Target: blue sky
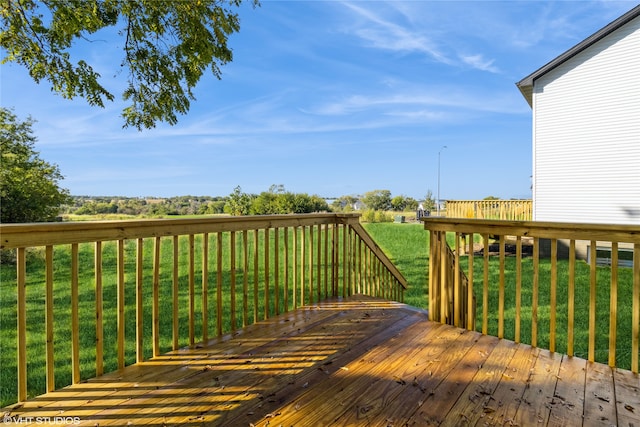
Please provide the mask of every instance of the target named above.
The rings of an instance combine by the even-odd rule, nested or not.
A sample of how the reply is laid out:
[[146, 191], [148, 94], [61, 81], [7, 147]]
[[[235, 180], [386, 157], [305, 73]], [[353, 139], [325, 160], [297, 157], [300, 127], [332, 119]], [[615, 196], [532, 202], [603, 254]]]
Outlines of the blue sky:
[[[65, 178], [60, 184], [74, 195], [130, 196], [229, 195], [238, 184], [245, 193], [260, 193], [276, 183], [291, 191], [330, 197], [359, 194], [381, 189], [422, 200], [429, 189], [436, 197], [438, 185], [438, 155], [440, 151], [440, 195], [442, 199], [479, 199], [490, 195], [502, 198], [530, 198], [531, 168], [531, 110], [514, 84], [635, 6], [637, 1], [510, 1], [506, 2], [414, 1], [263, 1], [260, 8], [241, 7], [241, 31], [230, 38], [235, 60], [222, 68], [222, 81], [206, 74], [197, 87], [191, 109], [175, 126], [161, 124], [151, 130], [122, 129], [122, 103], [117, 101], [102, 109], [88, 106], [83, 100], [68, 101], [52, 93], [47, 83], [33, 84], [25, 70], [14, 64], [1, 65], [1, 105], [12, 108], [20, 118], [35, 118], [36, 148], [45, 160], [58, 164]], [[124, 83], [118, 73], [123, 42], [106, 32], [95, 35], [93, 42], [80, 47], [103, 77], [105, 86], [120, 94]]]

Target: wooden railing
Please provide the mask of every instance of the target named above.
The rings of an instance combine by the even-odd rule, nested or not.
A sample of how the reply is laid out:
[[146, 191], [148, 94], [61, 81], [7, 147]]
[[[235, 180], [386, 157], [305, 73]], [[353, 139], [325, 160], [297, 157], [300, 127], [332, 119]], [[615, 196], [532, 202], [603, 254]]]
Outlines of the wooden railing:
[[446, 217], [451, 218], [497, 219], [502, 220], [519, 220], [524, 221], [532, 219], [532, 200], [446, 200]]
[[[581, 356], [591, 361], [600, 361], [638, 373], [640, 349], [640, 226], [577, 224], [437, 218], [424, 218], [424, 228], [430, 232], [429, 299], [429, 314], [431, 319], [498, 336], [568, 354]], [[447, 259], [449, 246], [453, 247], [455, 269], [465, 271], [469, 282], [466, 297], [456, 274], [446, 273], [452, 264]], [[588, 261], [578, 260], [576, 254], [582, 246], [586, 249]], [[478, 320], [473, 322], [473, 311], [478, 311]], [[475, 295], [478, 307], [469, 303]]]
[[6, 265], [3, 274], [3, 329], [7, 328], [7, 317], [12, 318], [17, 330], [4, 330], [2, 340], [15, 339], [15, 353], [3, 347], [3, 382], [9, 381], [8, 366], [14, 366], [17, 401], [151, 358], [165, 352], [234, 333], [242, 326], [330, 297], [360, 293], [402, 301], [406, 280], [360, 225], [358, 214], [309, 214], [271, 216], [0, 225], [1, 248], [15, 251], [14, 283], [7, 283]]

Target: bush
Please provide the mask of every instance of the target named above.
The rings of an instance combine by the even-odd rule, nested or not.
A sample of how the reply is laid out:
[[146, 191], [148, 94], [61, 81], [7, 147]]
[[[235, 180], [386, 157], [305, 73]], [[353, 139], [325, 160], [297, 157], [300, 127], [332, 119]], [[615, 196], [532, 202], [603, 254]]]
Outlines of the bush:
[[392, 216], [384, 211], [368, 209], [362, 212], [361, 221], [367, 223], [375, 223], [392, 222], [393, 220]]
[[375, 214], [375, 222], [381, 223], [386, 222], [392, 222], [393, 220], [393, 216], [383, 211], [376, 211]]

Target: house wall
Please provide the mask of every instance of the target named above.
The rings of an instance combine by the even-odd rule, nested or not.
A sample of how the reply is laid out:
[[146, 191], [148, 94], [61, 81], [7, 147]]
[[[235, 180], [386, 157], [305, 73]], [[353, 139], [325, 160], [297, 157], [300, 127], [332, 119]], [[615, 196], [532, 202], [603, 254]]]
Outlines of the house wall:
[[538, 221], [598, 223], [640, 224], [640, 16], [539, 78], [533, 84], [533, 218]]

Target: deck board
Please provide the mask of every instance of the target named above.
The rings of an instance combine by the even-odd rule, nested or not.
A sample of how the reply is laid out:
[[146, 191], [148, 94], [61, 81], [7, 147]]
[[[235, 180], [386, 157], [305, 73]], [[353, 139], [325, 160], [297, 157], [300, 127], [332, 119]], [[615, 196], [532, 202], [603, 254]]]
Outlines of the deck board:
[[24, 425], [37, 424], [38, 417], [77, 417], [80, 425], [93, 426], [121, 425], [308, 426], [342, 425], [348, 426], [501, 425], [537, 426], [554, 425], [640, 425], [640, 377], [630, 372], [570, 357], [429, 321], [425, 312], [397, 303], [358, 296], [342, 300], [334, 300], [299, 309], [250, 326], [231, 335], [211, 340], [205, 345], [182, 349], [30, 400], [5, 409], [5, 420], [15, 420]]

